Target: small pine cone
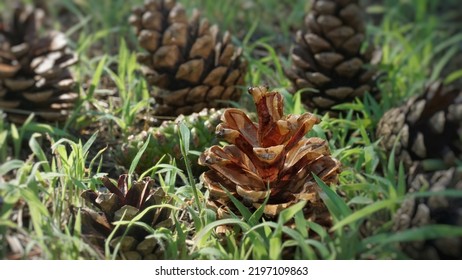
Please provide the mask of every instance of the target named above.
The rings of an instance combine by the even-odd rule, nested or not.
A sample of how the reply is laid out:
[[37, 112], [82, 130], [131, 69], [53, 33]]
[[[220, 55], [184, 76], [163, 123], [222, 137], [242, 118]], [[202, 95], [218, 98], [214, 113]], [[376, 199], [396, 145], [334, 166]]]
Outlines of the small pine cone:
[[20, 6], [14, 9], [12, 20], [10, 25], [0, 22], [0, 109], [4, 110], [12, 121], [22, 124], [30, 113], [35, 113], [40, 120], [53, 121], [64, 121], [69, 113], [78, 97], [77, 93], [72, 92], [74, 85], [74, 80], [68, 68], [77, 62], [77, 55], [71, 52], [67, 46], [67, 41], [64, 34], [56, 31], [49, 31], [42, 38], [39, 33], [44, 19], [44, 14], [42, 10], [33, 8], [29, 6], [25, 7]]
[[247, 66], [241, 55], [242, 51], [231, 43], [231, 35], [227, 32], [221, 37], [217, 25], [212, 25], [206, 20], [200, 20], [199, 12], [195, 11], [192, 18], [188, 21], [184, 7], [174, 0], [148, 0], [143, 7], [135, 9], [130, 20], [135, 27], [140, 45], [149, 52], [138, 55], [138, 59], [149, 84], [160, 88], [153, 92], [157, 104], [156, 115], [175, 116], [197, 112], [204, 108], [215, 108], [227, 105], [226, 101], [237, 101], [242, 93], [240, 87], [243, 83]]
[[376, 133], [377, 137], [382, 139], [381, 143], [387, 152], [391, 151], [396, 142], [395, 152], [397, 161], [403, 161], [405, 167], [409, 168], [416, 161], [427, 159], [436, 159], [443, 160], [449, 166], [454, 166], [457, 160], [462, 160], [462, 91], [450, 88], [445, 88], [439, 81], [426, 88], [422, 94], [411, 98], [402, 106], [387, 111], [379, 122]]
[[218, 137], [232, 144], [222, 147], [214, 145], [202, 153], [198, 163], [211, 169], [201, 175], [201, 179], [210, 193], [208, 205], [217, 212], [219, 218], [224, 218], [231, 212], [240, 215], [222, 186], [253, 211], [260, 206], [268, 195], [270, 197], [264, 208], [264, 214], [269, 218], [276, 218], [281, 211], [300, 201], [308, 201], [305, 210], [306, 217], [325, 226], [330, 225], [330, 217], [326, 208], [320, 199], [317, 192], [318, 186], [312, 176], [312, 172], [328, 184], [337, 183], [340, 163], [330, 155], [329, 149], [326, 141], [317, 137], [305, 138], [305, 134], [320, 120], [310, 112], [302, 115], [283, 115], [283, 99], [280, 93], [268, 91], [266, 87], [256, 87], [248, 89], [254, 99], [257, 108], [258, 124], [251, 121], [249, 117], [242, 111], [238, 109], [227, 109], [222, 116], [222, 123], [217, 126], [216, 132]]
[[121, 257], [128, 259], [149, 259], [162, 257], [162, 250], [155, 239], [145, 239], [150, 233], [144, 227], [134, 226], [127, 230], [127, 226], [121, 226], [116, 230], [113, 222], [122, 221], [130, 221], [142, 212], [147, 212], [138, 220], [154, 228], [164, 227], [170, 229], [174, 223], [170, 217], [171, 210], [166, 207], [153, 208], [147, 211], [149, 207], [166, 203], [170, 200], [160, 187], [154, 188], [154, 180], [148, 178], [135, 182], [129, 185], [129, 175], [121, 175], [117, 182], [117, 186], [113, 184], [109, 178], [105, 177], [102, 178], [103, 185], [109, 190], [109, 193], [90, 190], [84, 191], [81, 195], [84, 199], [98, 209], [99, 213], [89, 208], [81, 208], [80, 212], [82, 216], [82, 233], [85, 239], [98, 249], [102, 250], [106, 240], [115, 229], [116, 231], [110, 243], [113, 249], [119, 243]]
[[[128, 169], [136, 155], [141, 148], [145, 143], [149, 135], [151, 135], [150, 141], [135, 170], [137, 174], [141, 174], [155, 165], [165, 155], [171, 155], [176, 161], [177, 166], [182, 169], [185, 169], [183, 157], [179, 146], [178, 123], [183, 122], [190, 130], [190, 149], [201, 152], [206, 148], [218, 143], [215, 136], [215, 127], [219, 124], [221, 115], [223, 114], [223, 109], [219, 110], [205, 108], [198, 113], [194, 113], [187, 116], [181, 115], [172, 121], [165, 121], [158, 127], [153, 127], [136, 135], [131, 135], [126, 143], [115, 153], [116, 161], [123, 166]], [[202, 173], [203, 168], [197, 165], [197, 156], [190, 154], [190, 161], [193, 173], [198, 174]]]
[[[403, 202], [402, 206], [397, 212], [394, 218], [394, 231], [401, 231], [433, 224], [442, 224], [462, 227], [462, 200], [460, 197], [456, 198], [446, 197], [442, 195], [435, 195], [428, 197], [420, 197], [410, 198]], [[410, 257], [414, 259], [462, 259], [462, 236], [423, 240], [410, 242], [400, 244], [404, 252]], [[414, 195], [420, 191], [432, 191], [436, 192], [448, 190], [453, 190], [462, 191], [462, 170], [458, 170], [454, 168], [442, 171], [438, 171], [433, 173], [422, 173], [415, 164], [411, 169], [411, 174], [408, 179], [409, 193]]]
[[310, 109], [318, 109], [320, 113], [330, 112], [336, 115], [337, 111], [331, 108], [336, 105], [347, 102], [352, 102], [356, 97], [361, 97], [368, 91], [377, 97], [378, 93], [374, 86], [374, 78], [376, 71], [366, 64], [376, 63], [379, 58], [376, 54], [373, 59], [372, 47], [365, 53], [360, 52], [365, 39], [365, 23], [363, 19], [363, 12], [359, 6], [358, 0], [343, 0], [339, 1], [329, 0], [313, 0], [311, 11], [305, 16], [305, 31], [299, 30], [296, 37], [296, 45], [291, 53], [292, 63], [291, 68], [286, 70], [286, 75], [292, 82], [294, 91], [311, 88], [315, 89], [302, 92], [302, 100]]

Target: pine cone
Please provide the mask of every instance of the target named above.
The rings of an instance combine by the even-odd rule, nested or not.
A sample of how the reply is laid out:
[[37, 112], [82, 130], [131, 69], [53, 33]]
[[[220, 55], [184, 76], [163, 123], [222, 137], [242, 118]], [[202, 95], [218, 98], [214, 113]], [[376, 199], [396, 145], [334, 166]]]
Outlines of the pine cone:
[[30, 113], [35, 113], [40, 120], [55, 121], [64, 121], [79, 95], [72, 92], [74, 81], [68, 67], [77, 62], [77, 56], [68, 49], [65, 34], [51, 30], [41, 38], [39, 33], [44, 19], [44, 14], [42, 10], [28, 6], [15, 8], [10, 26], [0, 21], [0, 109], [4, 110], [12, 121], [22, 123]]
[[[145, 143], [149, 135], [151, 135], [151, 139], [136, 168], [136, 173], [141, 174], [153, 166], [165, 155], [172, 155], [176, 160], [177, 166], [182, 169], [185, 169], [183, 157], [179, 146], [178, 123], [183, 122], [189, 128], [191, 133], [190, 144], [190, 150], [194, 150], [202, 152], [205, 148], [217, 143], [215, 135], [215, 127], [219, 124], [221, 115], [223, 114], [223, 110], [208, 109], [204, 108], [201, 112], [192, 114], [188, 116], [180, 115], [173, 121], [164, 121], [160, 127], [151, 127], [148, 131], [144, 131], [137, 135], [133, 135], [128, 138], [128, 142], [122, 146], [120, 150], [116, 153], [116, 161], [123, 166], [128, 169], [136, 155], [141, 148]], [[196, 164], [198, 156], [190, 155], [190, 160], [193, 172], [199, 175], [204, 169]]]
[[[432, 224], [444, 224], [462, 227], [462, 198], [452, 198], [439, 195], [428, 197], [411, 198], [405, 201], [397, 212], [394, 219], [394, 231], [400, 231]], [[410, 242], [401, 244], [402, 250], [412, 258], [417, 259], [462, 259], [462, 237], [448, 237]], [[417, 193], [420, 191], [434, 191], [455, 190], [462, 191], [462, 170], [451, 169], [432, 173], [422, 173], [414, 166], [408, 179], [409, 193]]]
[[423, 94], [410, 98], [405, 105], [387, 111], [379, 122], [376, 133], [378, 138], [382, 138], [381, 144], [387, 152], [391, 151], [396, 142], [395, 152], [397, 161], [403, 161], [405, 167], [409, 168], [416, 161], [427, 159], [443, 159], [448, 166], [454, 166], [457, 159], [462, 161], [462, 91], [444, 87], [439, 81], [426, 88]]
[[[374, 76], [376, 72], [373, 68], [365, 65], [372, 62], [372, 47], [365, 53], [361, 53], [361, 48], [365, 40], [365, 24], [362, 13], [357, 0], [313, 0], [312, 8], [305, 18], [305, 25], [306, 31], [298, 31], [296, 38], [297, 43], [291, 54], [293, 64], [286, 72], [287, 77], [292, 81], [294, 91], [309, 88], [315, 89], [302, 92], [302, 100], [308, 107], [313, 109], [317, 108], [321, 113], [330, 112], [334, 114], [338, 112], [331, 107], [346, 102], [352, 102], [355, 98], [363, 96], [368, 91], [377, 97], [378, 91], [374, 89]], [[377, 56], [372, 63], [377, 63]]]
[[232, 144], [224, 147], [213, 146], [202, 153], [199, 159], [199, 164], [207, 166], [210, 170], [202, 174], [201, 178], [206, 188], [210, 191], [209, 206], [218, 212], [218, 218], [223, 218], [228, 215], [230, 211], [239, 214], [231, 201], [222, 187], [227, 189], [230, 193], [251, 209], [258, 208], [269, 195], [269, 200], [264, 209], [264, 214], [269, 218], [275, 218], [281, 211], [302, 200], [309, 201], [304, 211], [308, 218], [324, 225], [330, 225], [330, 217], [324, 205], [317, 194], [317, 185], [312, 176], [312, 172], [318, 176], [328, 184], [337, 183], [340, 164], [337, 160], [331, 157], [327, 142], [319, 138], [305, 138], [304, 135], [320, 120], [315, 116], [309, 113], [283, 116], [283, 98], [278, 92], [270, 92], [264, 87], [249, 88], [257, 107], [258, 124], [251, 121], [245, 113], [238, 109], [227, 109], [222, 116], [222, 122], [216, 129], [217, 136]]
[[212, 108], [227, 105], [219, 102], [225, 100], [237, 101], [240, 97], [241, 93], [239, 86], [243, 85], [247, 65], [241, 56], [242, 50], [231, 43], [231, 35], [227, 32], [221, 37], [217, 25], [210, 25], [207, 20], [200, 20], [199, 12], [195, 11], [190, 22], [182, 5], [173, 0], [148, 0], [143, 7], [135, 9], [130, 21], [136, 28], [136, 32], [140, 44], [148, 53], [140, 54], [138, 58], [143, 67], [143, 71], [150, 85], [156, 86], [161, 89], [153, 92], [157, 104], [156, 115], [173, 116], [197, 112], [204, 108]]
[[[147, 178], [137, 182], [133, 182], [130, 187], [128, 180], [128, 175], [120, 175], [116, 186], [106, 177], [102, 178], [103, 183], [110, 193], [97, 192], [90, 190], [84, 191], [81, 195], [84, 199], [100, 210], [100, 213], [88, 208], [80, 209], [82, 217], [82, 233], [87, 240], [101, 250], [104, 248], [105, 241], [115, 228], [112, 222], [123, 221], [129, 221], [151, 206], [158, 205], [164, 202], [168, 202], [168, 198], [161, 188], [154, 188], [154, 180]], [[146, 229], [138, 226], [134, 226], [130, 228], [125, 236], [123, 236], [128, 227], [120, 226], [114, 235], [110, 243], [113, 248], [120, 242], [120, 251], [123, 258], [130, 259], [157, 259], [162, 257], [162, 250], [154, 238], [146, 239], [145, 237], [150, 234]], [[174, 224], [170, 218], [170, 209], [165, 207], [163, 208], [154, 208], [149, 211], [139, 220], [154, 228], [164, 227], [169, 228]]]

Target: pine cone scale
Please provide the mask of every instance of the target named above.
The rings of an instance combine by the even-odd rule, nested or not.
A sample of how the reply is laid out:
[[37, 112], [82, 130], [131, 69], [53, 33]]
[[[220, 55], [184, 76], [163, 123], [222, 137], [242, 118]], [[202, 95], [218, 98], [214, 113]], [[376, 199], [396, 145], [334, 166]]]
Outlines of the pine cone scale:
[[245, 186], [252, 186], [257, 189], [266, 189], [265, 185], [261, 177], [254, 172], [238, 163], [240, 163], [240, 158], [230, 157], [228, 153], [219, 147], [214, 145], [207, 154], [202, 154], [199, 158], [199, 164], [204, 165], [211, 165], [213, 170], [220, 174], [227, 174], [226, 178], [235, 184], [239, 184]]
[[206, 182], [209, 187], [209, 191], [211, 196], [215, 197], [219, 197], [223, 199], [229, 199], [226, 193], [223, 189], [222, 186], [228, 190], [232, 195], [236, 195], [237, 194], [235, 185], [229, 180], [228, 179], [224, 177], [219, 175], [220, 174], [216, 172], [206, 171], [208, 172], [204, 172], [201, 176], [201, 180], [205, 182]]
[[19, 65], [15, 65], [9, 64], [0, 63], [0, 78], [3, 79], [11, 78], [12, 77], [19, 71], [20, 67]]

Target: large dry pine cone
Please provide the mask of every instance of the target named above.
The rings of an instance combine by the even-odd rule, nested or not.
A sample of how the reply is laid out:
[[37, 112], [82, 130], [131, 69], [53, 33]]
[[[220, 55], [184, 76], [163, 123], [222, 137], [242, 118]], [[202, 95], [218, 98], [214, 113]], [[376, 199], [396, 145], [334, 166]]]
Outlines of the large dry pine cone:
[[227, 109], [222, 116], [222, 122], [216, 129], [217, 136], [232, 144], [224, 147], [213, 146], [205, 151], [199, 158], [199, 164], [207, 166], [212, 169], [202, 174], [201, 179], [210, 193], [208, 204], [211, 208], [216, 210], [219, 218], [224, 218], [232, 211], [239, 215], [232, 202], [223, 188], [227, 189], [230, 193], [251, 209], [257, 208], [264, 202], [265, 198], [269, 196], [268, 202], [264, 208], [264, 214], [269, 218], [275, 218], [281, 211], [302, 200], [308, 201], [305, 210], [306, 217], [323, 225], [330, 225], [330, 217], [326, 208], [320, 199], [317, 191], [318, 187], [312, 176], [313, 172], [329, 185], [337, 183], [340, 164], [337, 160], [331, 157], [326, 140], [314, 137], [310, 138], [303, 137], [319, 120], [315, 115], [308, 113], [301, 115], [283, 115], [283, 97], [277, 92], [270, 92], [266, 87], [255, 87], [248, 89], [254, 99], [257, 109], [258, 123], [254, 123], [244, 112], [238, 109]]
[[[154, 228], [164, 227], [169, 228], [174, 224], [170, 217], [171, 209], [166, 207], [152, 208], [147, 208], [164, 203], [168, 203], [169, 199], [160, 187], [154, 189], [154, 180], [147, 178], [129, 184], [129, 175], [121, 175], [118, 180], [116, 187], [108, 177], [102, 177], [103, 184], [110, 192], [98, 192], [91, 190], [84, 191], [81, 196], [100, 211], [97, 212], [89, 208], [81, 208], [80, 212], [82, 216], [82, 232], [86, 240], [92, 244], [98, 249], [103, 250], [105, 242], [109, 236], [115, 229], [114, 222], [121, 221], [130, 221], [145, 210], [146, 213], [138, 220]], [[162, 258], [162, 249], [155, 239], [145, 239], [151, 233], [139, 226], [133, 225], [126, 234], [127, 226], [120, 226], [114, 234], [110, 243], [113, 249], [120, 243], [120, 254], [123, 258], [130, 259], [157, 259]]]
[[23, 123], [30, 113], [35, 113], [40, 120], [55, 121], [61, 121], [65, 120], [78, 97], [77, 93], [72, 92], [74, 85], [74, 81], [68, 67], [78, 62], [76, 54], [71, 52], [67, 46], [67, 41], [64, 34], [56, 31], [50, 31], [41, 36], [40, 32], [44, 18], [44, 14], [42, 10], [29, 7], [18, 6], [14, 11], [10, 25], [0, 21], [0, 109], [5, 111], [13, 122]]
[[[420, 227], [433, 224], [444, 224], [454, 226], [462, 227], [462, 198], [448, 197], [441, 195], [434, 195], [429, 197], [420, 197], [410, 198], [404, 202], [394, 218], [394, 231], [400, 231]], [[414, 259], [462, 259], [462, 237], [449, 237], [416, 241], [404, 243], [400, 244], [404, 252]], [[417, 193], [420, 191], [432, 191], [436, 192], [448, 190], [453, 190], [462, 191], [462, 170], [451, 169], [432, 173], [420, 173], [413, 165], [408, 181], [409, 193]]]
[[185, 8], [174, 0], [147, 0], [143, 7], [135, 9], [130, 20], [135, 27], [140, 45], [149, 53], [140, 54], [138, 58], [143, 67], [143, 71], [150, 85], [153, 85], [161, 89], [153, 92], [157, 104], [156, 111], [157, 115], [175, 116], [199, 111], [204, 108], [220, 107], [228, 104], [219, 101], [237, 101], [240, 97], [245, 74], [247, 66], [241, 55], [242, 51], [231, 43], [231, 35], [227, 32], [221, 37], [217, 25], [212, 25], [205, 19], [201, 20], [198, 12], [194, 11], [192, 18], [188, 21]]
[[403, 162], [408, 169], [414, 162], [429, 159], [436, 159], [443, 160], [449, 166], [454, 166], [457, 160], [462, 160], [462, 91], [450, 88], [445, 88], [439, 81], [426, 88], [422, 94], [411, 98], [402, 106], [387, 111], [379, 122], [376, 133], [378, 138], [382, 138], [381, 144], [389, 153], [396, 144], [395, 151], [396, 159]]
[[358, 97], [362, 97], [366, 91], [377, 95], [378, 91], [374, 89], [374, 78], [376, 71], [368, 64], [377, 63], [378, 56], [372, 59], [372, 47], [365, 53], [360, 52], [365, 39], [365, 24], [362, 11], [358, 4], [358, 0], [313, 0], [312, 8], [305, 18], [305, 31], [298, 31], [296, 38], [297, 43], [294, 48], [291, 55], [293, 66], [287, 70], [286, 74], [293, 84], [294, 90], [307, 89], [301, 94], [303, 102], [310, 108], [317, 108], [321, 113], [330, 112], [337, 113], [332, 107], [339, 104], [352, 101]]

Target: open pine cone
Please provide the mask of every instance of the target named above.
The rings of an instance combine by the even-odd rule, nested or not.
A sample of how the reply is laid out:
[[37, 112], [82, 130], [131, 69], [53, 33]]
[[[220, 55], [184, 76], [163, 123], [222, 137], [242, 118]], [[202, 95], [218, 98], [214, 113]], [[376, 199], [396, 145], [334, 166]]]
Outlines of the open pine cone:
[[[85, 238], [98, 249], [103, 250], [105, 242], [111, 233], [116, 228], [113, 222], [122, 221], [129, 221], [151, 206], [168, 203], [168, 198], [161, 188], [154, 188], [154, 180], [147, 178], [137, 182], [132, 182], [131, 187], [128, 180], [130, 176], [122, 174], [119, 178], [116, 186], [106, 177], [102, 178], [103, 184], [109, 191], [109, 193], [86, 190], [81, 195], [84, 199], [101, 211], [97, 212], [89, 208], [81, 208], [82, 222], [82, 232]], [[150, 233], [141, 227], [135, 225], [129, 229], [125, 226], [120, 226], [114, 235], [110, 243], [113, 249], [120, 241], [120, 253], [123, 258], [130, 259], [157, 259], [162, 258], [163, 252], [156, 240], [151, 238], [147, 239], [145, 237]], [[162, 207], [151, 209], [144, 214], [139, 221], [144, 223], [154, 228], [164, 227], [168, 228], [172, 226], [173, 222], [170, 218], [170, 208]], [[127, 234], [123, 236], [126, 230]]]
[[426, 159], [438, 159], [443, 160], [449, 166], [454, 166], [457, 160], [462, 160], [462, 91], [450, 88], [445, 88], [440, 81], [428, 86], [422, 94], [412, 97], [402, 106], [387, 111], [381, 119], [378, 125], [376, 133], [377, 137], [382, 139], [381, 143], [387, 152], [391, 151], [396, 142], [395, 152], [397, 160], [401, 160], [408, 169], [414, 162]]
[[61, 121], [65, 120], [78, 97], [77, 93], [72, 92], [74, 81], [68, 67], [77, 62], [77, 56], [68, 49], [65, 34], [55, 31], [49, 31], [42, 37], [40, 32], [44, 18], [43, 10], [33, 8], [29, 6], [24, 7], [20, 6], [14, 10], [10, 25], [0, 21], [0, 109], [4, 110], [12, 121], [22, 123], [31, 113], [35, 113], [40, 120], [55, 121]]
[[188, 21], [184, 7], [174, 0], [147, 0], [143, 7], [135, 9], [130, 20], [135, 27], [140, 45], [149, 52], [138, 56], [139, 62], [144, 65], [143, 70], [149, 84], [161, 88], [153, 93], [157, 104], [156, 115], [173, 116], [197, 112], [204, 108], [215, 108], [227, 104], [219, 101], [237, 101], [240, 97], [245, 74], [247, 66], [241, 55], [242, 50], [231, 43], [231, 35], [227, 32], [221, 37], [217, 25], [212, 25], [205, 19], [201, 20], [198, 12], [194, 11], [192, 18]]
[[[434, 195], [429, 197], [412, 197], [403, 202], [402, 206], [397, 212], [394, 218], [394, 231], [401, 231], [433, 224], [443, 224], [462, 227], [462, 198], [448, 197], [441, 195]], [[423, 240], [410, 242], [400, 244], [404, 252], [414, 259], [462, 259], [462, 236]], [[453, 190], [462, 191], [462, 170], [458, 170], [453, 168], [446, 170], [429, 173], [424, 173], [420, 170], [418, 165], [414, 165], [411, 169], [410, 175], [408, 181], [408, 194], [415, 194], [421, 191], [437, 191]]]
[[319, 198], [317, 190], [318, 187], [311, 173], [317, 174], [326, 184], [336, 184], [338, 177], [340, 162], [330, 156], [328, 145], [325, 140], [316, 137], [308, 138], [303, 136], [320, 120], [311, 113], [283, 116], [283, 98], [278, 92], [270, 92], [264, 87], [253, 87], [248, 90], [253, 96], [257, 109], [258, 123], [254, 123], [244, 112], [238, 109], [227, 109], [222, 116], [222, 122], [216, 129], [217, 136], [232, 144], [224, 147], [213, 146], [202, 153], [199, 159], [199, 164], [207, 166], [210, 170], [202, 174], [201, 179], [210, 193], [208, 204], [211, 208], [216, 210], [220, 219], [228, 216], [230, 211], [239, 214], [223, 188], [227, 189], [230, 193], [251, 209], [258, 208], [264, 201], [269, 195], [268, 203], [264, 206], [264, 214], [269, 218], [275, 218], [281, 211], [302, 200], [308, 201], [304, 212], [308, 218], [323, 225], [330, 225], [330, 217], [326, 208]]
[[286, 74], [293, 84], [293, 90], [310, 89], [301, 93], [303, 102], [311, 109], [317, 108], [320, 113], [328, 112], [337, 113], [332, 107], [339, 104], [353, 101], [356, 97], [361, 97], [367, 92], [377, 95], [378, 91], [374, 89], [374, 78], [376, 71], [366, 64], [377, 63], [378, 56], [373, 58], [372, 47], [365, 53], [360, 52], [365, 39], [365, 23], [363, 17], [363, 12], [359, 6], [358, 0], [313, 0], [311, 10], [305, 17], [305, 31], [299, 30], [296, 37], [297, 42], [291, 54], [293, 64], [290, 69], [286, 69]]

